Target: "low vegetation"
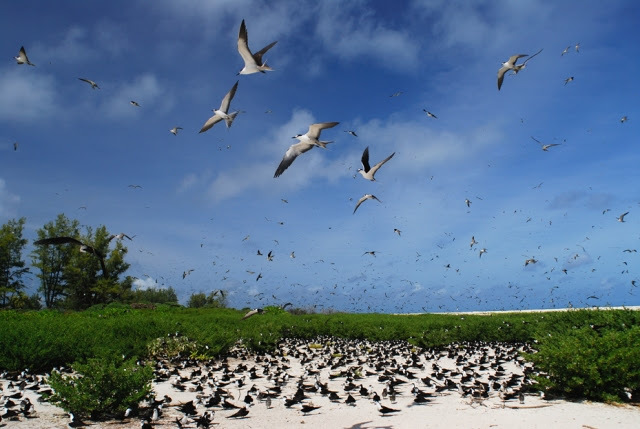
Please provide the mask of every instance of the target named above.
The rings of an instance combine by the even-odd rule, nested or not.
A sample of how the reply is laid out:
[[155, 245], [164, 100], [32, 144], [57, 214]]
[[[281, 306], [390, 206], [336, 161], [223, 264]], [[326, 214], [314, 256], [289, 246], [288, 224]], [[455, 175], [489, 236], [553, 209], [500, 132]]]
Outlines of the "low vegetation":
[[272, 350], [283, 337], [312, 339], [322, 335], [378, 341], [385, 340], [406, 340], [419, 347], [442, 347], [450, 344], [477, 341], [533, 344], [538, 352], [527, 356], [543, 374], [538, 380], [538, 387], [551, 395], [609, 401], [626, 401], [631, 393], [637, 398], [640, 385], [640, 312], [627, 310], [575, 310], [563, 312], [494, 314], [489, 316], [475, 315], [429, 315], [346, 314], [342, 313], [294, 315], [276, 307], [268, 307], [264, 314], [241, 320], [244, 311], [221, 308], [187, 308], [162, 305], [133, 309], [128, 305], [114, 304], [92, 308], [84, 312], [34, 311], [0, 311], [0, 370], [21, 370], [28, 367], [32, 372], [50, 371], [53, 367], [88, 364], [94, 358], [104, 356], [123, 356], [127, 359], [153, 360], [162, 357], [179, 355], [202, 359], [219, 357], [236, 344], [257, 351]]

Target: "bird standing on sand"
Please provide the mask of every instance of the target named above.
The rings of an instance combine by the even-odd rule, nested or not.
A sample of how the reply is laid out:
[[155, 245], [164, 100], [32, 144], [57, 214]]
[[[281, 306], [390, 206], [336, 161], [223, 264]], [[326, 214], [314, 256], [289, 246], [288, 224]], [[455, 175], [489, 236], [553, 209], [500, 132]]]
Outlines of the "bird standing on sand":
[[274, 177], [275, 178], [279, 177], [293, 162], [298, 156], [310, 150], [315, 146], [318, 146], [326, 149], [326, 145], [333, 142], [331, 141], [322, 141], [318, 140], [322, 131], [322, 130], [334, 127], [340, 123], [338, 122], [328, 122], [322, 123], [311, 124], [306, 134], [300, 134], [292, 137], [299, 140], [299, 143], [294, 144], [289, 147], [275, 172]]
[[273, 71], [273, 69], [266, 64], [267, 63], [262, 61], [262, 56], [277, 43], [277, 41], [273, 42], [254, 54], [252, 54], [248, 46], [248, 35], [244, 19], [242, 21], [238, 36], [237, 47], [238, 51], [245, 63], [243, 69], [237, 73], [243, 75], [257, 73], [257, 72], [264, 73], [267, 71]]
[[374, 401], [379, 411], [382, 415], [385, 415], [396, 412], [399, 412], [400, 410], [387, 407], [379, 403], [381, 402], [378, 401]]
[[237, 411], [237, 412], [232, 415], [227, 417], [228, 418], [240, 418], [245, 417], [249, 414], [249, 410], [245, 407], [242, 408]]

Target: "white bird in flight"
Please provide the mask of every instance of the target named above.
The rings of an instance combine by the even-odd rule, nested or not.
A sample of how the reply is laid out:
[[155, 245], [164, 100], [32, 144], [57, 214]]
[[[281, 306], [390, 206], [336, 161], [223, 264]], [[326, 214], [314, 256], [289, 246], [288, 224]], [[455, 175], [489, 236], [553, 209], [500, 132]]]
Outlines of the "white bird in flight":
[[286, 152], [275, 173], [274, 178], [279, 177], [293, 162], [298, 156], [310, 150], [315, 146], [318, 146], [326, 149], [326, 145], [333, 142], [331, 141], [322, 141], [318, 140], [322, 130], [334, 127], [340, 123], [338, 122], [327, 122], [325, 123], [321, 123], [311, 124], [307, 133], [302, 135], [297, 135], [293, 137], [299, 140], [299, 143], [291, 145]]
[[517, 54], [510, 57], [509, 60], [503, 63], [501, 68], [498, 71], [497, 80], [498, 90], [500, 90], [503, 82], [504, 76], [507, 71], [512, 70], [514, 74], [516, 74], [525, 67], [527, 62], [541, 52], [542, 52], [542, 49], [536, 53], [528, 58], [524, 62], [520, 64], [516, 64], [517, 60], [522, 57], [527, 57], [529, 54]]
[[224, 119], [228, 128], [230, 128], [238, 112], [228, 113], [231, 101], [235, 95], [238, 85], [239, 81], [237, 81], [231, 89], [225, 96], [222, 100], [221, 104], [219, 109], [214, 109], [214, 115], [209, 118], [202, 127], [199, 133], [203, 133], [211, 128], [217, 123]]
[[31, 63], [28, 58], [24, 47], [22, 46], [20, 49], [18, 56], [15, 57], [17, 64], [21, 65], [26, 63], [27, 64], [31, 66], [35, 66], [35, 64]]
[[472, 236], [470, 243], [470, 247], [472, 248], [476, 243], [477, 245], [477, 241], [476, 241], [474, 236]]
[[87, 83], [91, 85], [91, 88], [95, 90], [96, 89], [100, 89], [100, 88], [97, 83], [89, 79], [83, 78], [78, 78], [78, 79]]
[[566, 77], [564, 85], [566, 85], [570, 82], [574, 80], [574, 77], [572, 76], [567, 78]]
[[361, 204], [365, 201], [369, 199], [374, 199], [378, 201], [379, 202], [381, 202], [377, 197], [371, 194], [365, 194], [364, 196], [359, 199], [354, 209], [353, 214], [355, 214], [355, 213]]
[[361, 161], [364, 168], [356, 170], [362, 175], [363, 179], [364, 178], [371, 181], [375, 181], [375, 174], [380, 167], [392, 158], [395, 154], [395, 152], [393, 153], [382, 161], [376, 164], [372, 167], [370, 167], [369, 160], [369, 147], [367, 146], [362, 154]]
[[350, 130], [345, 130], [344, 132], [348, 133], [353, 136], [356, 137], [358, 137], [356, 133], [354, 132], [356, 131]]
[[562, 51], [561, 56], [563, 56], [563, 55], [568, 53], [571, 47], [572, 46], [568, 46]]
[[175, 127], [169, 130], [173, 135], [177, 135], [178, 134], [178, 130], [182, 130], [184, 128], [180, 127]]
[[628, 211], [620, 215], [617, 219], [617, 221], [621, 222], [625, 222], [624, 217], [629, 213]]
[[544, 144], [532, 136], [530, 137], [540, 145], [543, 151], [548, 151], [549, 148], [560, 145], [562, 144]]
[[237, 45], [238, 51], [243, 59], [245, 64], [242, 70], [237, 74], [251, 74], [259, 72], [264, 73], [267, 71], [273, 71], [273, 69], [266, 64], [266, 62], [263, 63], [262, 56], [277, 43], [277, 41], [273, 42], [254, 54], [252, 54], [248, 46], [248, 36], [245, 21], [243, 20], [240, 27]]

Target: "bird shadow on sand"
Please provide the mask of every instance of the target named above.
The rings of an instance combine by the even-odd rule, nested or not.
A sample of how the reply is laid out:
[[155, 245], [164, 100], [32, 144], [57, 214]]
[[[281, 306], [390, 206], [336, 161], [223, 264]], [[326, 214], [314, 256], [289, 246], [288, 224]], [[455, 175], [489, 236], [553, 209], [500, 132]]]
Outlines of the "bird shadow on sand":
[[367, 421], [365, 422], [357, 423], [349, 427], [345, 428], [346, 429], [370, 429], [368, 428], [374, 429], [372, 428], [379, 429], [391, 429], [394, 427], [392, 426], [373, 426], [367, 427], [366, 425], [372, 421]]

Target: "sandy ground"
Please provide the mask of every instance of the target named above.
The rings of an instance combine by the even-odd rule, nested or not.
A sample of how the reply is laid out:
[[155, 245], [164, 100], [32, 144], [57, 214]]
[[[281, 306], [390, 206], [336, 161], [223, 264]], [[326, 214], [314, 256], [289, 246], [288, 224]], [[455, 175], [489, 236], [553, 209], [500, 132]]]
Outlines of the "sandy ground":
[[[504, 391], [490, 390], [486, 398], [474, 398], [458, 389], [436, 392], [436, 386], [444, 384], [446, 377], [460, 383], [460, 375], [452, 375], [466, 364], [479, 361], [484, 353], [486, 366], [465, 370], [479, 381], [487, 382], [498, 375], [488, 364], [497, 360], [504, 370], [500, 377], [504, 381], [531, 369], [520, 360], [506, 358], [498, 345], [485, 346], [482, 350], [460, 347], [454, 353], [412, 350], [415, 357], [411, 361], [409, 348], [399, 348], [391, 358], [386, 358], [390, 365], [374, 367], [370, 358], [378, 349], [389, 349], [389, 345], [353, 344], [340, 350], [352, 359], [337, 369], [329, 368], [338, 361], [335, 347], [326, 344], [322, 349], [309, 348], [309, 344], [282, 345], [279, 353], [258, 357], [241, 353], [226, 361], [229, 382], [223, 382], [224, 372], [221, 361], [211, 362], [201, 366], [173, 365], [163, 372], [178, 369], [168, 379], [154, 381], [156, 397], [171, 396], [171, 402], [164, 405], [159, 420], [152, 422], [154, 428], [177, 428], [176, 419], [182, 419], [185, 415], [176, 407], [193, 400], [199, 416], [208, 410], [215, 412], [211, 427], [226, 428], [508, 428], [640, 428], [640, 407], [636, 406], [542, 399], [537, 393], [525, 393], [523, 404], [516, 398], [504, 400]], [[67, 428], [68, 414], [59, 408], [37, 400], [37, 392], [25, 389], [24, 396], [29, 397], [35, 408], [35, 414], [30, 418], [23, 417], [14, 421], [3, 419], [0, 427], [15, 428]], [[396, 376], [407, 382], [396, 386], [397, 394], [393, 402], [389, 396], [381, 397], [382, 405], [398, 410], [390, 415], [382, 416], [371, 397], [360, 395], [360, 385], [381, 395], [387, 383], [379, 380], [380, 375], [405, 365], [411, 374]], [[340, 402], [333, 402], [319, 392], [305, 391], [309, 398], [302, 402], [321, 407], [305, 415], [298, 404], [286, 408], [282, 397], [291, 398], [300, 383], [312, 388], [317, 376], [318, 380], [340, 396]], [[226, 399], [239, 406], [245, 405], [242, 400], [253, 385], [256, 392], [251, 395], [254, 400], [246, 417], [239, 419], [227, 418], [238, 410], [225, 410], [221, 406], [206, 407], [205, 403], [217, 387], [221, 387], [234, 396]], [[277, 369], [290, 376], [278, 397], [273, 399], [270, 409], [257, 393], [273, 388]], [[88, 428], [140, 428], [141, 415], [127, 419], [104, 422], [85, 421]], [[352, 381], [358, 388], [349, 392], [344, 391], [347, 380], [345, 376], [330, 379], [330, 374], [356, 367], [363, 376]], [[415, 404], [411, 384], [432, 395], [427, 404]], [[428, 387], [420, 378], [433, 376], [434, 370], [448, 374]], [[7, 379], [0, 379], [4, 396], [16, 392]], [[356, 399], [355, 405], [344, 404], [348, 392]], [[259, 378], [251, 379], [247, 370], [254, 367]], [[188, 419], [183, 426], [196, 428], [194, 419]], [[265, 366], [270, 368], [271, 380], [263, 374]], [[202, 375], [194, 376], [192, 371], [202, 369]], [[246, 384], [238, 388], [239, 378]], [[176, 386], [184, 388], [181, 392]]]

